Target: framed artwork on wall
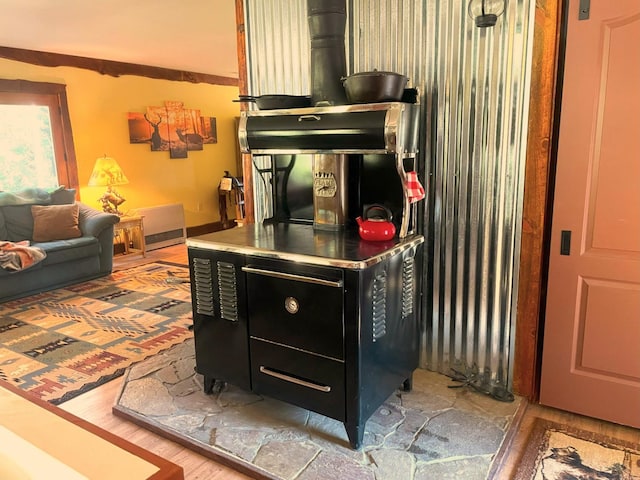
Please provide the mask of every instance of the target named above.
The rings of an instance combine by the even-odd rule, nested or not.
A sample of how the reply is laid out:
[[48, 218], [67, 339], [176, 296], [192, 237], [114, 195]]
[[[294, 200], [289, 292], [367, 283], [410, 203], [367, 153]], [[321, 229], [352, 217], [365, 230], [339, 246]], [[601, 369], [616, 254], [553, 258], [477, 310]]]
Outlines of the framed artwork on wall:
[[202, 117], [198, 109], [185, 108], [183, 102], [175, 101], [166, 101], [163, 106], [149, 106], [145, 113], [131, 112], [127, 113], [130, 143], [149, 143], [152, 151], [168, 151], [171, 158], [187, 158], [189, 151], [203, 150], [205, 144], [217, 144], [216, 117]]

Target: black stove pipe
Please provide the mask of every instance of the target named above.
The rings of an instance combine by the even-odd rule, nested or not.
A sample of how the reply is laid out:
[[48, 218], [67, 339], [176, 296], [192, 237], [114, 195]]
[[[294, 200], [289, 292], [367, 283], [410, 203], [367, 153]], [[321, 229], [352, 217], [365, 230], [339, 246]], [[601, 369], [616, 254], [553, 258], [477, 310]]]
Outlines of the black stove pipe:
[[346, 22], [346, 0], [307, 0], [308, 20], [311, 43], [310, 57], [311, 61], [311, 90], [312, 104], [317, 106], [330, 105], [341, 105], [347, 103], [346, 95], [341, 79], [346, 76], [345, 32]]

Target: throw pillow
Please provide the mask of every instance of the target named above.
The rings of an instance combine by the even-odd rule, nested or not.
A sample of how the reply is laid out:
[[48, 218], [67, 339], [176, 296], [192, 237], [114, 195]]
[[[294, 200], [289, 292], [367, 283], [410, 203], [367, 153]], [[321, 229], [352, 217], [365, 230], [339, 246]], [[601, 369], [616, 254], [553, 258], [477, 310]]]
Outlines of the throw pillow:
[[69, 205], [33, 206], [31, 208], [34, 223], [33, 234], [33, 241], [38, 242], [61, 240], [80, 237], [82, 234], [78, 224], [79, 208], [77, 203]]

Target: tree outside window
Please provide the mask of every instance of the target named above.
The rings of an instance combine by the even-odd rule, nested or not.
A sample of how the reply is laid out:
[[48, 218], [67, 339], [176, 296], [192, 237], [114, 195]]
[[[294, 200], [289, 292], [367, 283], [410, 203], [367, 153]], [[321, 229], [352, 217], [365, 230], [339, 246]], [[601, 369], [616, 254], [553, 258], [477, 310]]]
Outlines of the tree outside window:
[[0, 80], [0, 191], [15, 191], [30, 187], [51, 188], [63, 185], [69, 188], [78, 188], [77, 171], [64, 85], [18, 80]]

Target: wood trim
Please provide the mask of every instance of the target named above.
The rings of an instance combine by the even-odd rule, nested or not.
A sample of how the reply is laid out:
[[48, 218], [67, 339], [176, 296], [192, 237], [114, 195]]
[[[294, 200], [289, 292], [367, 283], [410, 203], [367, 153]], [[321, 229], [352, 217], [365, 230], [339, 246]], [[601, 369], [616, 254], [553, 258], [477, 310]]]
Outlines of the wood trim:
[[514, 359], [514, 392], [535, 401], [538, 396], [540, 371], [541, 329], [544, 305], [544, 296], [546, 280], [546, 234], [550, 227], [547, 208], [552, 194], [550, 176], [552, 158], [551, 151], [553, 135], [559, 40], [561, 0], [537, 1], [535, 10], [531, 89], [529, 110], [527, 154], [525, 169], [525, 180], [517, 314]]
[[187, 227], [187, 237], [192, 237], [223, 230], [225, 229], [222, 222], [215, 222], [211, 223], [197, 226]]
[[[246, 45], [245, 23], [244, 14], [244, 0], [235, 0], [236, 21], [237, 37], [237, 49], [239, 72], [238, 84], [239, 88], [239, 92], [242, 96], [247, 94], [248, 85]], [[240, 106], [246, 109], [246, 105], [241, 103]]]
[[217, 85], [237, 86], [239, 79], [208, 74], [143, 65], [77, 56], [8, 47], [0, 47], [0, 58], [8, 59], [41, 66], [52, 67], [66, 66], [91, 70], [101, 74], [116, 77], [124, 75], [133, 75], [157, 79], [176, 81], [182, 81], [194, 83], [205, 83]]
[[[246, 40], [244, 6], [244, 0], [236, 0], [237, 49], [238, 51], [239, 76], [239, 93], [246, 96], [248, 88], [248, 79], [246, 49]], [[244, 195], [245, 205], [245, 216], [244, 220], [246, 224], [251, 224], [255, 223], [255, 201], [253, 193], [253, 168], [252, 159], [250, 154], [241, 154], [242, 160], [242, 165], [243, 183], [245, 187]], [[241, 112], [248, 108], [246, 104], [240, 103]]]
[[64, 87], [58, 96], [59, 111], [63, 128], [62, 133], [63, 148], [65, 153], [66, 174], [68, 179], [67, 188], [72, 188], [76, 189], [76, 194], [79, 199], [79, 181], [76, 157], [72, 129], [69, 112], [66, 90], [66, 86], [62, 86]]
[[521, 435], [522, 424], [528, 410], [529, 404], [526, 400], [522, 400], [515, 413], [506, 433], [502, 443], [498, 451], [493, 457], [489, 471], [486, 477], [488, 479], [508, 478], [502, 475], [502, 471], [513, 452], [515, 443]]
[[189, 450], [195, 452], [216, 462], [232, 469], [255, 480], [279, 480], [281, 476], [275, 477], [259, 467], [254, 466], [248, 462], [238, 462], [234, 456], [221, 449], [209, 449], [202, 445], [196, 443], [187, 436], [175, 430], [164, 428], [160, 425], [149, 423], [149, 419], [133, 411], [121, 406], [117, 402], [112, 408], [112, 412], [115, 416], [120, 417], [156, 434], [185, 447]]
[[148, 479], [150, 480], [184, 480], [184, 475], [182, 467], [169, 461], [110, 432], [88, 422], [35, 396], [31, 395], [9, 383], [0, 379], [0, 387], [13, 393], [45, 410], [52, 413], [77, 426], [142, 459], [151, 464], [156, 466], [160, 469]]
[[[61, 132], [60, 138], [54, 132], [54, 141], [59, 184], [76, 190], [78, 196], [79, 188], [79, 183], [75, 151], [66, 92], [66, 85], [62, 84], [43, 82], [37, 82], [25, 80], [16, 80], [0, 79], [0, 92], [23, 94], [47, 95], [51, 100], [51, 107], [58, 106], [57, 118]], [[50, 112], [50, 115], [54, 116], [56, 112]]]

